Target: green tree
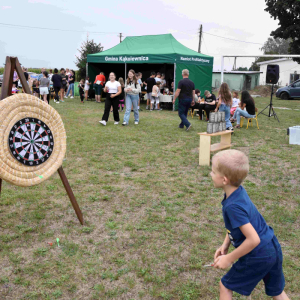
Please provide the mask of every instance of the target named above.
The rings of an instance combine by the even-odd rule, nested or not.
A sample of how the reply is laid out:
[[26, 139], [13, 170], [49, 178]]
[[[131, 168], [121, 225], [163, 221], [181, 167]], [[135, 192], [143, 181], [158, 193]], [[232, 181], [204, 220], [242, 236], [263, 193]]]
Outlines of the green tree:
[[284, 54], [288, 54], [289, 52], [289, 47], [291, 40], [292, 39], [285, 39], [287, 40], [280, 38], [275, 38], [269, 37], [267, 41], [266, 41], [261, 49], [264, 53], [269, 53]]
[[[274, 19], [279, 21], [279, 26], [276, 30], [271, 32], [271, 36], [275, 38], [290, 39], [290, 44], [288, 50], [290, 54], [300, 54], [300, 41], [299, 37], [300, 25], [299, 18], [300, 20], [300, 0], [265, 0], [267, 8], [265, 9]], [[294, 61], [300, 62], [300, 58], [293, 58]]]
[[87, 76], [86, 71], [87, 55], [90, 54], [98, 53], [103, 51], [103, 48], [99, 42], [99, 44], [95, 43], [93, 39], [91, 40], [90, 41], [87, 35], [87, 39], [86, 41], [82, 43], [81, 48], [77, 50], [81, 53], [80, 54], [79, 56], [76, 56], [76, 61], [75, 63], [78, 68], [77, 74], [76, 75], [80, 78], [84, 78]]
[[[285, 39], [277, 38], [275, 39], [271, 37], [270, 36], [261, 49], [265, 55], [270, 54], [270, 55], [275, 54], [288, 54], [289, 44], [290, 46], [291, 39], [283, 40]], [[269, 57], [257, 57], [253, 63], [252, 64], [249, 70], [252, 71], [259, 71], [260, 69], [259, 65], [257, 65], [258, 62], [269, 61], [267, 60], [272, 60], [275, 58]]]

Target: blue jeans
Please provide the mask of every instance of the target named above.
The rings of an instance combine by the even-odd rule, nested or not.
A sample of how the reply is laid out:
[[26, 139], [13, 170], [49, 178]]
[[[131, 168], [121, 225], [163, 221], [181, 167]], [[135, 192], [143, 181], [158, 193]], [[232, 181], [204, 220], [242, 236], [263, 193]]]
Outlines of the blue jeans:
[[192, 101], [192, 99], [183, 99], [179, 100], [178, 110], [178, 114], [181, 120], [181, 122], [179, 126], [180, 128], [184, 128], [185, 125], [187, 129], [190, 125], [190, 123], [187, 118], [188, 111], [191, 105]]
[[226, 104], [221, 104], [219, 108], [219, 111], [222, 112], [224, 111], [225, 113], [225, 115], [226, 129], [229, 127], [232, 127], [232, 125], [230, 121], [230, 106], [224, 105]]
[[71, 89], [72, 91], [72, 95], [74, 98], [74, 83], [71, 83], [69, 86], [67, 93], [66, 97], [67, 96], [68, 97]]
[[128, 125], [130, 116], [131, 108], [133, 105], [134, 115], [135, 122], [139, 122], [139, 114], [138, 107], [139, 95], [133, 94], [135, 95], [129, 94], [126, 95], [126, 100], [125, 105], [126, 103], [126, 109], [124, 117], [124, 123], [125, 121]]
[[247, 111], [243, 110], [242, 109], [238, 107], [235, 112], [233, 116], [233, 118], [237, 120], [237, 125], [240, 125], [240, 117], [242, 116], [246, 118], [255, 118], [255, 115], [250, 115]]

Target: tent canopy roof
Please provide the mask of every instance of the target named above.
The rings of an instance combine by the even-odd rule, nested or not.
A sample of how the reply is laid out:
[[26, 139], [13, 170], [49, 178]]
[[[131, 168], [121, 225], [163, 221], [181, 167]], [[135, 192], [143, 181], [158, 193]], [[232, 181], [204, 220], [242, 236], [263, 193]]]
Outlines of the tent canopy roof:
[[213, 57], [199, 53], [184, 46], [175, 39], [172, 34], [164, 34], [162, 35], [151, 35], [130, 37], [126, 37], [124, 41], [112, 48], [102, 52], [88, 55], [88, 62], [105, 62], [109, 63], [113, 62], [118, 63], [160, 63], [172, 63], [181, 61], [185, 63], [190, 63], [204, 65], [213, 65]]

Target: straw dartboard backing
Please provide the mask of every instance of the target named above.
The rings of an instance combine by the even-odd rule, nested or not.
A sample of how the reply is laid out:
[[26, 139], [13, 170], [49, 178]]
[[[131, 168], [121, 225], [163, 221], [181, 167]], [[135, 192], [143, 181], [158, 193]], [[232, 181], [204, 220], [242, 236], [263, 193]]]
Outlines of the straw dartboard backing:
[[31, 95], [22, 93], [14, 95], [6, 98], [0, 102], [0, 177], [4, 180], [19, 186], [32, 186], [40, 183], [47, 179], [61, 167], [66, 150], [66, 135], [64, 126], [61, 118], [57, 111], [49, 105], [35, 97]]

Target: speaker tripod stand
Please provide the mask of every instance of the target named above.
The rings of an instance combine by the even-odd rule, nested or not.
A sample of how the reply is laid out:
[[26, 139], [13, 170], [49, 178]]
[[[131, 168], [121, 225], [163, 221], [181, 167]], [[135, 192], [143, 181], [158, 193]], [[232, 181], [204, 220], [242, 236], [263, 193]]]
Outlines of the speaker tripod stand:
[[[272, 88], [270, 102], [258, 115], [262, 114], [266, 116], [270, 117], [274, 116], [275, 119], [280, 123], [280, 122], [275, 111], [273, 107], [273, 102], [272, 104], [274, 90], [274, 86], [272, 83]], [[269, 108], [269, 112], [270, 113], [266, 114], [263, 112], [267, 109]]]

